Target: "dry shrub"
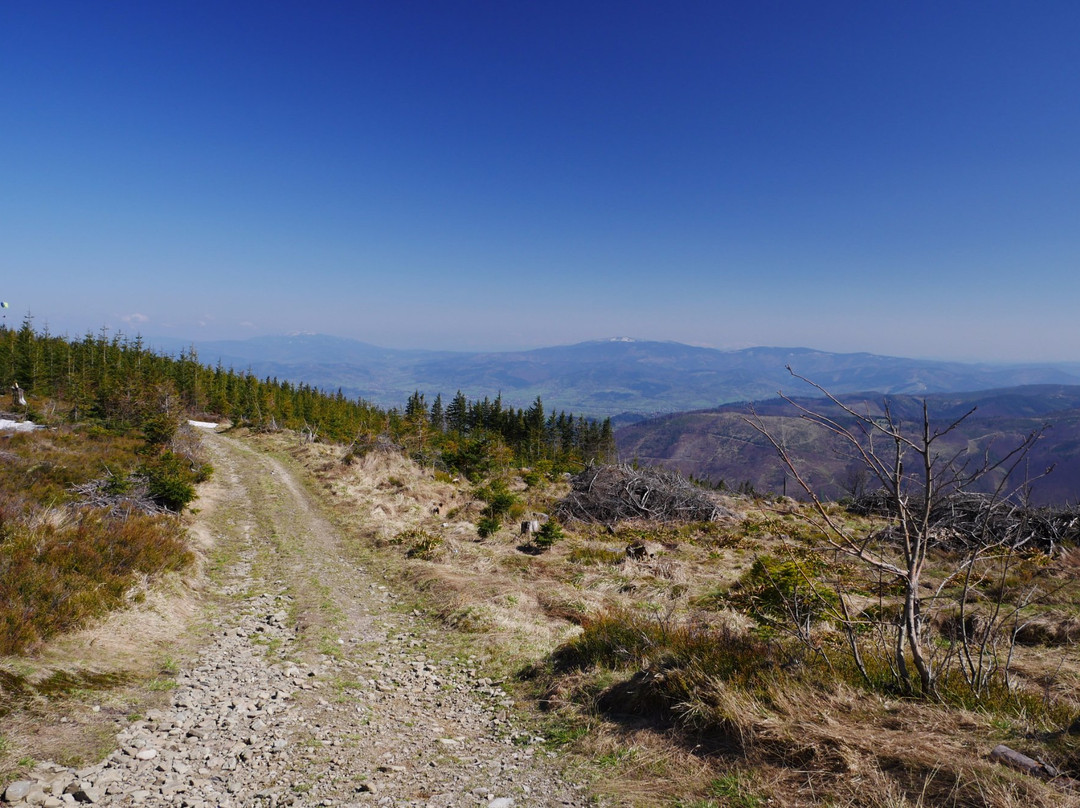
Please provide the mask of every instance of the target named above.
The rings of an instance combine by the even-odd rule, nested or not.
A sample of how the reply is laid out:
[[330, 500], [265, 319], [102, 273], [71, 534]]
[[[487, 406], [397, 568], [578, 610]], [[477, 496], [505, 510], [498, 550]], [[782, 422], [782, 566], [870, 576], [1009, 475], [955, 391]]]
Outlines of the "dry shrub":
[[1080, 639], [1080, 617], [1056, 614], [1045, 614], [1026, 620], [1018, 629], [1016, 633], [1016, 641], [1023, 645], [1043, 645], [1053, 647], [1069, 645], [1075, 645]]
[[123, 520], [109, 520], [89, 511], [61, 526], [45, 523], [33, 528], [20, 525], [8, 531], [0, 548], [0, 654], [16, 654], [53, 635], [76, 628], [92, 618], [124, 604], [129, 593], [145, 578], [181, 568], [194, 561], [179, 527], [170, 520], [135, 515]]
[[204, 446], [198, 430], [185, 421], [178, 426], [169, 443], [169, 448], [172, 452], [185, 458], [194, 466], [202, 466], [208, 462]]

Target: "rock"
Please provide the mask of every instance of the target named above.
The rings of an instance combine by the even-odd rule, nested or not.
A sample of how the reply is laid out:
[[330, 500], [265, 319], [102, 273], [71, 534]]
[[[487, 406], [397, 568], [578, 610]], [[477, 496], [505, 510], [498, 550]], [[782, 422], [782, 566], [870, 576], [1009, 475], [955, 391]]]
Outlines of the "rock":
[[21, 780], [12, 783], [5, 789], [3, 797], [6, 802], [16, 802], [24, 799], [30, 792], [34, 784], [32, 781]]
[[64, 793], [73, 797], [76, 802], [83, 803], [99, 803], [101, 799], [100, 791], [84, 783], [73, 783], [64, 789]]

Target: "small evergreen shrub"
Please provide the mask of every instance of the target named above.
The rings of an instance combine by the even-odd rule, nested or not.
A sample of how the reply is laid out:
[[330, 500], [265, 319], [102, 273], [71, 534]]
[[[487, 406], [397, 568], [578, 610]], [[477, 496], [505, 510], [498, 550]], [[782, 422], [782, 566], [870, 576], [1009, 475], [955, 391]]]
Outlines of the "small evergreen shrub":
[[502, 527], [502, 518], [513, 511], [520, 503], [502, 480], [495, 480], [486, 485], [475, 489], [475, 496], [486, 503], [482, 513], [482, 517], [478, 523], [478, 535], [482, 538], [486, 538], [496, 533]]
[[169, 451], [165, 451], [152, 460], [144, 463], [141, 469], [147, 480], [148, 493], [156, 503], [169, 510], [179, 512], [196, 497], [194, 485], [197, 475], [187, 460]]
[[178, 429], [178, 424], [176, 418], [171, 416], [167, 413], [161, 412], [145, 417], [142, 422], [142, 429], [147, 445], [154, 447], [161, 447], [166, 445], [172, 440]]
[[550, 519], [543, 524], [533, 538], [533, 543], [538, 547], [545, 550], [550, 548], [558, 541], [564, 538], [565, 534], [560, 524], [555, 519]]
[[731, 590], [727, 598], [729, 605], [744, 611], [764, 626], [775, 626], [779, 623], [791, 623], [802, 627], [838, 611], [840, 599], [833, 588], [816, 579], [827, 570], [825, 563], [815, 557], [780, 559], [765, 555], [759, 557]]

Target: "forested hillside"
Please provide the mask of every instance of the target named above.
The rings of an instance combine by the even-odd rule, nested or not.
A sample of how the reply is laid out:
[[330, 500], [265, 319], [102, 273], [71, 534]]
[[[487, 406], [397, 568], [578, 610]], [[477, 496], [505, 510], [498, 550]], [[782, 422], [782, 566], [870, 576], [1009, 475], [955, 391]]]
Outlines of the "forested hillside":
[[429, 404], [427, 396], [417, 391], [402, 408], [381, 408], [359, 398], [348, 398], [340, 391], [325, 391], [307, 384], [264, 378], [230, 368], [204, 366], [193, 348], [173, 358], [150, 351], [140, 337], [97, 333], [74, 339], [37, 331], [28, 317], [18, 330], [0, 329], [0, 360], [7, 386], [18, 382], [28, 402], [21, 415], [50, 424], [95, 423], [112, 430], [138, 429], [149, 419], [190, 417], [218, 419], [257, 429], [294, 429], [308, 436], [352, 444], [358, 448], [390, 443], [424, 459], [469, 473], [482, 454], [508, 462], [548, 462], [565, 468], [614, 454], [611, 425], [564, 412], [546, 412], [539, 396], [528, 409], [505, 407], [500, 397], [471, 401], [460, 390], [445, 405], [439, 392]]
[[185, 567], [191, 559], [175, 516], [196, 498], [196, 485], [213, 474], [188, 419], [211, 420], [262, 431], [293, 430], [305, 441], [325, 440], [347, 446], [347, 459], [378, 448], [403, 453], [427, 467], [477, 480], [494, 469], [531, 464], [539, 473], [569, 470], [613, 455], [612, 426], [563, 413], [546, 414], [539, 398], [528, 410], [504, 408], [500, 399], [470, 401], [459, 391], [444, 408], [440, 394], [430, 406], [418, 391], [402, 409], [383, 409], [340, 393], [202, 365], [194, 351], [172, 358], [149, 351], [140, 339], [98, 332], [76, 340], [37, 331], [29, 317], [18, 330], [0, 328], [0, 371], [11, 394], [0, 413], [6, 420], [35, 424], [37, 429], [0, 432], [0, 654], [18, 652], [122, 603], [138, 580]]

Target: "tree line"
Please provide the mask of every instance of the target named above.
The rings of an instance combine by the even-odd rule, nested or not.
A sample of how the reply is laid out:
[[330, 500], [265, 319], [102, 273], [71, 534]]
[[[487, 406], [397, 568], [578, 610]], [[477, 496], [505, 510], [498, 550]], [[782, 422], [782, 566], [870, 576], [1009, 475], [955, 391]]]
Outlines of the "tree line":
[[598, 422], [563, 412], [547, 414], [539, 397], [527, 410], [504, 405], [501, 396], [471, 402], [459, 390], [446, 404], [439, 393], [429, 406], [425, 394], [416, 391], [403, 408], [384, 409], [358, 398], [276, 378], [258, 378], [252, 372], [202, 364], [194, 347], [174, 357], [155, 352], [140, 338], [103, 330], [74, 339], [37, 329], [29, 314], [18, 329], [0, 327], [0, 368], [9, 385], [18, 384], [28, 398], [27, 413], [41, 418], [96, 422], [109, 429], [141, 429], [144, 423], [162, 416], [215, 417], [255, 429], [290, 429], [318, 439], [349, 444], [354, 452], [377, 445], [394, 445], [421, 461], [475, 477], [500, 464], [537, 464], [556, 470], [614, 458], [614, 442], [610, 420]]

